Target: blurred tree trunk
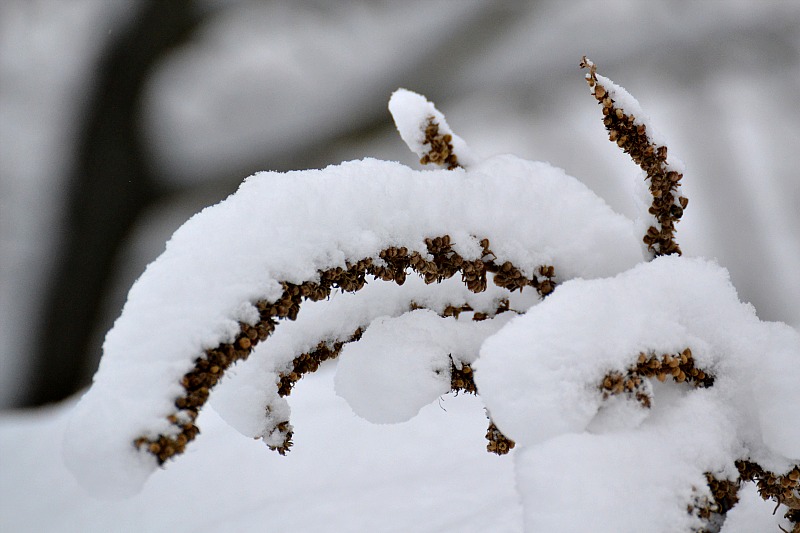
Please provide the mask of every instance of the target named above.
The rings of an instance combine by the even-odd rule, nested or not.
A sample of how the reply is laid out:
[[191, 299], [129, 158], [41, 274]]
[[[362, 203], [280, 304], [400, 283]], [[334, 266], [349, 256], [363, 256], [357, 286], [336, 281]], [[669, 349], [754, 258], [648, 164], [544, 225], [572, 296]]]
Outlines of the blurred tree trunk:
[[140, 101], [149, 75], [158, 61], [175, 47], [186, 42], [207, 14], [195, 7], [193, 0], [149, 1], [143, 3], [117, 38], [110, 41], [99, 62], [96, 79], [76, 142], [76, 154], [68, 183], [69, 194], [60, 232], [60, 243], [40, 319], [41, 341], [33, 345], [32, 382], [29, 387], [26, 400], [27, 405], [38, 405], [61, 400], [88, 383], [97, 358], [90, 352], [93, 327], [97, 322], [103, 297], [108, 288], [114, 259], [142, 211], [159, 196], [155, 181], [145, 160], [141, 136]]

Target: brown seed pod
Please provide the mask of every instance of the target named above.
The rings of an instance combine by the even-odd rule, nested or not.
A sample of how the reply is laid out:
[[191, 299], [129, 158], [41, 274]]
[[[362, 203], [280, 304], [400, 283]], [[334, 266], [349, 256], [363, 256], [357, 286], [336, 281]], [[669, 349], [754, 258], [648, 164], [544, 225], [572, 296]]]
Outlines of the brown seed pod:
[[420, 164], [426, 164], [433, 163], [441, 166], [445, 166], [447, 169], [452, 170], [460, 167], [457, 156], [452, 145], [452, 135], [448, 134], [440, 134], [439, 125], [434, 117], [430, 116], [427, 120], [427, 124], [424, 131], [425, 137], [423, 144], [429, 146], [428, 150], [420, 159]]
[[506, 454], [515, 447], [515, 442], [504, 435], [491, 420], [486, 434], [487, 444], [487, 451], [500, 455]]

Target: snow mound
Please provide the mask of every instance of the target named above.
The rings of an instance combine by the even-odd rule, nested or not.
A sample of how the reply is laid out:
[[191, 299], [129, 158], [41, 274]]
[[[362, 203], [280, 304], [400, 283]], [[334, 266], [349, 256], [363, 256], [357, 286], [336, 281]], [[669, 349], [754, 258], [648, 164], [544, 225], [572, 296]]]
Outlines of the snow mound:
[[[598, 277], [627, 269], [643, 259], [632, 222], [613, 212], [604, 202], [574, 178], [549, 165], [505, 156], [485, 160], [466, 170], [415, 171], [396, 163], [367, 159], [316, 170], [283, 173], [263, 172], [250, 177], [228, 199], [195, 215], [174, 234], [162, 255], [149, 266], [132, 288], [121, 316], [106, 337], [103, 357], [92, 387], [77, 406], [65, 440], [67, 463], [81, 481], [96, 492], [110, 495], [114, 486], [123, 493], [135, 492], [157, 465], [145, 452], [137, 452], [132, 443], [138, 436], [153, 437], [175, 430], [165, 418], [175, 410], [173, 402], [183, 392], [179, 381], [205, 349], [233, 340], [240, 322], [252, 324], [259, 317], [253, 303], [260, 299], [274, 301], [281, 293], [281, 281], [296, 283], [317, 279], [319, 270], [346, 266], [346, 261], [377, 257], [378, 251], [396, 245], [427, 255], [424, 238], [449, 235], [455, 251], [467, 259], [480, 257], [479, 238], [488, 238], [499, 261], [510, 261], [531, 278], [541, 264], [553, 265], [560, 277]], [[240, 420], [239, 426], [251, 432], [258, 425], [252, 420]]]
[[[608, 279], [567, 281], [551, 296], [487, 340], [475, 365], [475, 380], [495, 424], [522, 447], [516, 459], [528, 530], [571, 531], [591, 525], [591, 531], [683, 531], [698, 525], [686, 511], [692, 487], [705, 487], [705, 471], [735, 478], [734, 460], [748, 457], [785, 473], [800, 457], [800, 334], [785, 325], [759, 322], [751, 306], [740, 302], [725, 269], [705, 260], [665, 256]], [[649, 410], [622, 396], [605, 401], [600, 385], [610, 372], [623, 372], [635, 366], [641, 354], [679, 353], [690, 346], [696, 365], [715, 378], [711, 388], [694, 388], [687, 383], [652, 386], [652, 406]], [[645, 414], [620, 423], [634, 408]]]

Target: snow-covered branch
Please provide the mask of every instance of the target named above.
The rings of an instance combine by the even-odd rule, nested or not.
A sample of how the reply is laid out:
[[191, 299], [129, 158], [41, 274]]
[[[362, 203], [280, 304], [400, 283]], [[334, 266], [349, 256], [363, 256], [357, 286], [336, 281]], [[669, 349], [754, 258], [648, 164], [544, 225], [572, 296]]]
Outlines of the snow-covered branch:
[[601, 104], [611, 139], [646, 170], [653, 221], [641, 245], [636, 223], [616, 213], [580, 182], [547, 164], [502, 155], [481, 160], [449, 127], [443, 115], [423, 97], [406, 90], [396, 91], [389, 105], [402, 138], [422, 160], [445, 168], [418, 172], [396, 163], [366, 159], [312, 171], [255, 174], [226, 200], [190, 218], [131, 289], [124, 311], [106, 338], [103, 359], [93, 385], [77, 405], [65, 445], [68, 464], [82, 482], [96, 493], [125, 495], [137, 491], [155, 469], [182, 453], [198, 434], [197, 415], [209, 400], [232, 427], [285, 455], [294, 435], [287, 398], [301, 377], [337, 358], [336, 390], [360, 417], [376, 423], [398, 423], [412, 418], [421, 408], [447, 392], [480, 394], [490, 419], [487, 450], [500, 454], [513, 453], [527, 531], [716, 531], [734, 504], [741, 481], [756, 481], [761, 495], [781, 505], [792, 524], [800, 523], [800, 334], [786, 325], [759, 321], [750, 306], [740, 302], [724, 268], [703, 259], [681, 257], [673, 229], [687, 203], [680, 191], [681, 169], [671, 160], [632, 96], [597, 73], [594, 64], [584, 58], [592, 93]]
[[609, 133], [609, 139], [630, 155], [633, 161], [644, 170], [652, 198], [648, 213], [652, 221], [643, 239], [649, 250], [656, 256], [682, 253], [675, 239], [675, 225], [681, 218], [689, 200], [682, 195], [680, 184], [683, 174], [683, 164], [674, 159], [667, 160], [668, 149], [661, 136], [655, 132], [650, 120], [642, 110], [639, 104], [626, 90], [607, 78], [597, 75], [595, 64], [584, 56], [580, 67], [590, 69], [585, 77], [594, 97], [602, 107], [605, 127]]
[[434, 164], [451, 170], [473, 164], [478, 160], [472, 153], [463, 139], [453, 133], [444, 116], [434, 105], [421, 95], [405, 89], [399, 89], [393, 93], [389, 103], [389, 108], [402, 139], [412, 151], [419, 156], [421, 164]]

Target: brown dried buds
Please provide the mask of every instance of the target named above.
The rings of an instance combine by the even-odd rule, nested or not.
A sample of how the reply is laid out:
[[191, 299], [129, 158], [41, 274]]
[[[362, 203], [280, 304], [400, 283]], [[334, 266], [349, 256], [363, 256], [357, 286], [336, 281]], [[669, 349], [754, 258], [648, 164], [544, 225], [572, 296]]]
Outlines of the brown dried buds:
[[499, 455], [505, 455], [512, 449], [515, 447], [515, 442], [507, 437], [497, 428], [493, 422], [491, 421], [486, 434], [486, 438], [488, 442], [487, 447], [487, 451]]
[[[402, 285], [408, 269], [415, 271], [429, 284], [447, 279], [460, 272], [462, 280], [469, 290], [476, 293], [486, 290], [488, 273], [493, 273], [494, 283], [511, 291], [531, 285], [544, 297], [555, 288], [555, 273], [552, 266], [540, 266], [537, 274], [529, 278], [525, 277], [518, 268], [508, 261], [498, 265], [486, 239], [481, 240], [482, 258], [467, 260], [453, 250], [450, 237], [444, 236], [425, 239], [427, 255], [401, 247], [390, 247], [375, 254], [379, 260], [367, 258], [319, 272], [319, 281], [308, 281], [298, 284], [283, 282], [283, 294], [274, 302], [258, 301], [255, 305], [261, 318], [253, 325], [241, 323], [239, 333], [233, 341], [208, 350], [195, 360], [193, 368], [180, 379], [185, 393], [175, 400], [176, 412], [166, 417], [175, 431], [154, 437], [140, 436], [133, 445], [154, 455], [160, 464], [184, 451], [187, 444], [200, 432], [193, 423], [213, 388], [233, 362], [246, 359], [257, 344], [268, 337], [281, 319], [295, 320], [303, 300], [318, 301], [327, 298], [335, 287], [352, 293], [364, 287], [367, 275]], [[322, 342], [311, 352], [297, 356], [286, 371], [279, 376], [279, 395], [286, 396], [302, 375], [315, 371], [323, 361], [337, 357], [345, 342], [358, 340], [362, 331], [359, 327], [350, 339], [330, 344]], [[469, 365], [462, 365], [454, 374], [457, 391], [476, 392]], [[285, 437], [282, 444], [269, 446], [284, 454], [291, 445], [291, 425], [283, 420], [274, 429]], [[509, 310], [506, 301], [497, 311]], [[474, 319], [488, 318], [476, 313]], [[458, 312], [454, 307], [451, 311], [455, 316]]]
[[749, 460], [740, 460], [735, 463], [741, 480], [755, 482], [761, 497], [765, 500], [770, 499], [789, 508], [784, 516], [795, 524], [792, 533], [800, 533], [800, 466], [795, 466], [789, 471], [780, 475], [765, 469], [758, 464]]
[[446, 167], [449, 171], [460, 167], [457, 156], [454, 152], [452, 141], [452, 135], [448, 134], [441, 134], [439, 130], [439, 125], [433, 116], [429, 116], [425, 130], [425, 140], [423, 144], [429, 146], [428, 151], [420, 158], [420, 163], [425, 164], [432, 163]]
[[711, 387], [714, 382], [714, 377], [706, 371], [696, 367], [691, 350], [687, 348], [680, 353], [659, 355], [641, 353], [638, 358], [637, 363], [624, 373], [618, 372], [610, 372], [603, 379], [599, 387], [602, 392], [604, 398], [624, 393], [633, 397], [646, 408], [650, 408], [652, 399], [644, 386], [644, 378], [656, 378], [663, 383], [669, 376], [677, 383], [689, 382], [698, 387]]
[[[714, 517], [723, 516], [735, 506], [739, 502], [738, 492], [741, 484], [737, 481], [723, 480], [718, 479], [710, 473], [705, 474], [707, 484], [711, 497], [705, 496], [696, 496], [686, 509], [688, 513], [699, 518], [706, 524], [711, 524], [720, 521]], [[712, 531], [704, 527], [698, 530], [693, 530], [697, 533], [706, 533]]]
[[584, 56], [580, 66], [589, 69], [586, 78], [595, 98], [602, 107], [604, 124], [609, 134], [609, 139], [621, 148], [645, 171], [653, 201], [648, 211], [655, 219], [657, 225], [649, 227], [643, 239], [649, 250], [656, 256], [682, 253], [675, 239], [675, 224], [680, 220], [689, 200], [679, 194], [681, 174], [667, 163], [667, 146], [657, 146], [648, 135], [646, 125], [625, 110], [612, 98], [609, 88], [604, 86], [598, 81], [595, 64]]

